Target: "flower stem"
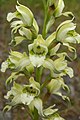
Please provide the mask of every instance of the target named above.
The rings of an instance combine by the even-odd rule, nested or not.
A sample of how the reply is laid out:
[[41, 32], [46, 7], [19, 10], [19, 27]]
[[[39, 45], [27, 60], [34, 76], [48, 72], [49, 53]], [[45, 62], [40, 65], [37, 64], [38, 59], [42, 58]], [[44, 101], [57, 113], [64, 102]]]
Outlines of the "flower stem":
[[36, 108], [34, 108], [34, 119], [32, 120], [39, 120], [39, 116], [38, 112]]
[[46, 0], [42, 0], [43, 2], [45, 13], [44, 22], [43, 26], [42, 35], [45, 40], [46, 37], [46, 28], [47, 18], [48, 12], [48, 8]]
[[38, 67], [40, 68], [36, 68], [36, 81], [40, 83], [42, 74], [43, 68], [44, 67]]

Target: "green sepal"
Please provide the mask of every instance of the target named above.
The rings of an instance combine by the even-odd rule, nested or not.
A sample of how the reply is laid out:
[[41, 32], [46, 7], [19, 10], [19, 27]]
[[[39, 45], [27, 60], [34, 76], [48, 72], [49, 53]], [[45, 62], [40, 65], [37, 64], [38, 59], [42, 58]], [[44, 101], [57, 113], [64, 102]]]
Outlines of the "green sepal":
[[1, 72], [5, 72], [8, 67], [8, 63], [9, 62], [5, 61], [1, 64]]
[[69, 88], [64, 82], [63, 78], [59, 77], [61, 78], [52, 79], [48, 84], [47, 87], [48, 91], [52, 94], [58, 95], [58, 96], [62, 97], [63, 100], [67, 99], [68, 100], [70, 99], [66, 96], [62, 95], [62, 93], [60, 91], [62, 87], [63, 89], [68, 91], [69, 92], [70, 91]]
[[6, 81], [6, 83], [7, 85], [11, 83], [17, 79], [19, 77], [23, 76], [25, 75], [17, 72], [12, 72], [11, 74]]
[[26, 7], [23, 5], [21, 5], [17, 0], [18, 7], [16, 4], [16, 8], [17, 10], [20, 15], [21, 19], [25, 25], [26, 24], [27, 26], [31, 26], [33, 22], [33, 15], [30, 9]]
[[52, 33], [46, 40], [46, 43], [47, 47], [55, 40], [56, 36], [56, 32]]
[[9, 22], [13, 19], [16, 18], [20, 18], [20, 17], [17, 11], [13, 13], [12, 12], [8, 13], [7, 18], [8, 23]]
[[10, 43], [9, 44], [9, 45], [13, 45], [16, 46], [22, 42], [24, 40], [26, 40], [26, 38], [22, 36], [18, 36], [14, 37]]
[[25, 36], [27, 38], [25, 39], [32, 40], [32, 32], [28, 29], [24, 27], [22, 27], [19, 29], [19, 33], [21, 36]]
[[43, 116], [43, 107], [42, 100], [39, 98], [35, 98], [31, 103], [29, 106], [29, 108], [33, 113], [34, 109], [35, 107], [38, 111], [38, 114], [41, 116]]
[[60, 16], [61, 15], [64, 8], [64, 1], [62, 0], [48, 0], [48, 4], [50, 9], [53, 14], [53, 15], [55, 18]]
[[48, 108], [43, 110], [43, 113], [45, 117], [49, 117], [50, 116], [58, 111], [58, 109], [54, 109], [52, 108], [56, 106], [55, 105], [48, 107]]
[[50, 51], [50, 56], [56, 55], [56, 54], [59, 49], [61, 45], [61, 43], [58, 43], [57, 45], [53, 47]]
[[7, 105], [3, 108], [3, 112], [10, 111], [12, 107], [13, 106]]

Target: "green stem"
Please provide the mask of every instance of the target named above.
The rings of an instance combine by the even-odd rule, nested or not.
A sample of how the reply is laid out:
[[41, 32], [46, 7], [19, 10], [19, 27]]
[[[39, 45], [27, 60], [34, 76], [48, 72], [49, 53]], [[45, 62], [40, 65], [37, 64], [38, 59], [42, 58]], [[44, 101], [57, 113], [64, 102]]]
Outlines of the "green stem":
[[28, 107], [27, 111], [30, 116], [32, 120], [34, 119], [34, 117]]
[[34, 108], [34, 119], [32, 120], [38, 120], [39, 119], [39, 115], [37, 110], [38, 109]]
[[43, 26], [42, 35], [45, 40], [46, 37], [46, 25], [48, 12], [48, 8], [46, 0], [42, 0], [43, 2], [45, 13], [44, 22]]
[[43, 67], [38, 67], [40, 68], [36, 68], [36, 81], [40, 83], [41, 80]]
[[41, 86], [40, 90], [42, 93], [43, 88], [48, 84], [51, 77], [49, 76], [51, 75], [47, 76], [47, 77]]

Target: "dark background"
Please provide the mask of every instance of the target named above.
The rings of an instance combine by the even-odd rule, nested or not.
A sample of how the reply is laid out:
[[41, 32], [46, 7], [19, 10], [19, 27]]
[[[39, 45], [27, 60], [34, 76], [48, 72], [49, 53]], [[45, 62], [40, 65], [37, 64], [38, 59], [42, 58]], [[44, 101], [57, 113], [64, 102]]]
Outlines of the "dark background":
[[[51, 98], [49, 102], [53, 102], [51, 103], [57, 102], [55, 103], [59, 106], [60, 112], [60, 114], [67, 120], [80, 120], [80, 45], [76, 45], [77, 53], [78, 56], [77, 59], [70, 64], [69, 64], [74, 70], [74, 77], [71, 79], [68, 77], [65, 78], [67, 83], [71, 90], [71, 91], [68, 95], [70, 96], [71, 102], [69, 103], [65, 101], [65, 102], [61, 99], [57, 97], [53, 96]], [[0, 65], [8, 56], [10, 48], [11, 49], [9, 45], [8, 45], [11, 39], [10, 30], [10, 24], [8, 23], [6, 19], [7, 13], [12, 12], [14, 12], [16, 3], [16, 0], [0, 0]], [[9, 88], [6, 87], [5, 82], [6, 79], [9, 75], [10, 74], [8, 70], [7, 72], [3, 74], [3, 73], [0, 72], [0, 120], [30, 120], [30, 119], [27, 115], [27, 111], [22, 108], [17, 108], [11, 111], [6, 113], [7, 114], [3, 114], [2, 110], [6, 102], [4, 98], [4, 96]], [[19, 0], [19, 3], [20, 1], [22, 5], [23, 4], [27, 6], [31, 9], [34, 14], [34, 15], [37, 20], [40, 27], [40, 32], [42, 29], [43, 22], [44, 16], [42, 0]], [[77, 27], [76, 30], [79, 34], [80, 32], [80, 0], [64, 0], [65, 4], [65, 8], [64, 11], [69, 11], [73, 12], [76, 18], [75, 22], [77, 23]], [[63, 17], [61, 20], [61, 18], [57, 20], [56, 25], [53, 26], [50, 31], [51, 32], [55, 29], [60, 22], [63, 21]], [[21, 44], [20, 47], [14, 48], [17, 49], [15, 50], [20, 49], [20, 51], [24, 45], [23, 52], [25, 49], [26, 51], [26, 45], [25, 47], [24, 44]]]

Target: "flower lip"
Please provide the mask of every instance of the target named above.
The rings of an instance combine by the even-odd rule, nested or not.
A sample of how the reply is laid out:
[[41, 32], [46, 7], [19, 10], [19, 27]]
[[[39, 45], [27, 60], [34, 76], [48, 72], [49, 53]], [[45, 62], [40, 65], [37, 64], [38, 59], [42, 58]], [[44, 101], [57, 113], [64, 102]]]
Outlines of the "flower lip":
[[30, 86], [26, 86], [23, 90], [23, 92], [33, 96], [38, 96], [40, 92], [38, 88], [37, 87], [33, 87], [31, 84]]

